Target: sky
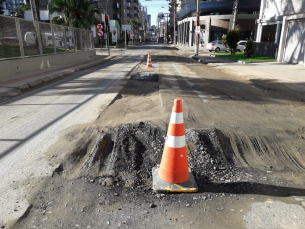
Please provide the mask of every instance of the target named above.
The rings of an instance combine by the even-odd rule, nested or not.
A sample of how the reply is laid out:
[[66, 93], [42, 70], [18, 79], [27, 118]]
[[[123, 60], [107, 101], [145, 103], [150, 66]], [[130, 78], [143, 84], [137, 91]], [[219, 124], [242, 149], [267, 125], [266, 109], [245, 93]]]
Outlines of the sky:
[[[158, 12], [169, 13], [168, 9], [168, 1], [164, 0], [140, 0], [141, 5], [143, 6], [147, 6], [147, 13], [151, 15], [151, 25], [156, 25], [156, 23]], [[161, 7], [163, 6], [164, 8]]]

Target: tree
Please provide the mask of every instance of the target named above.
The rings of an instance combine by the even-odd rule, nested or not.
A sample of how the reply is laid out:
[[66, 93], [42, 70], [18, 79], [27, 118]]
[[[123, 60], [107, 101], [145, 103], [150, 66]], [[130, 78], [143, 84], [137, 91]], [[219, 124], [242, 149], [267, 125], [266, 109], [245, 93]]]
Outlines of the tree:
[[140, 22], [136, 20], [132, 20], [131, 18], [130, 23], [131, 24], [133, 29], [137, 30], [138, 28], [142, 26], [141, 22]]
[[90, 0], [50, 0], [48, 7], [51, 14], [54, 13], [60, 14], [62, 16], [54, 17], [52, 21], [56, 24], [68, 26], [72, 26], [77, 28], [88, 29], [91, 27], [89, 26], [96, 24], [97, 20], [95, 16], [96, 13], [99, 13], [99, 11], [95, 9]]
[[24, 15], [24, 11], [32, 9], [31, 8], [31, 7], [27, 5], [24, 5], [17, 7], [13, 10], [17, 13], [18, 16], [23, 16]]
[[240, 30], [239, 26], [237, 26], [233, 29], [228, 30], [227, 35], [224, 35], [222, 38], [223, 44], [230, 50], [231, 54], [235, 54], [237, 46], [237, 42], [240, 41]]

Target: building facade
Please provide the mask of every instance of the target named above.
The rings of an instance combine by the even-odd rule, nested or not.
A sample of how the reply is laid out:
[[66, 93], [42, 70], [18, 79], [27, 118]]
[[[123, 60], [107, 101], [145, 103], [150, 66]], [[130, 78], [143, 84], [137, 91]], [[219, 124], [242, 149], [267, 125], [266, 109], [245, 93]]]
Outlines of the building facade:
[[[202, 33], [203, 41], [206, 44], [211, 41], [216, 40], [221, 40], [223, 35], [227, 33], [228, 29], [231, 29], [233, 25], [233, 8], [234, 0], [220, 0], [218, 1], [208, 1], [200, 2], [200, 16], [199, 21], [201, 33]], [[259, 18], [260, 2], [256, 0], [239, 0], [237, 20], [237, 24], [240, 26], [242, 39], [254, 39], [256, 32], [256, 20]], [[182, 6], [181, 10], [178, 13], [179, 20], [178, 21], [178, 44], [184, 45], [193, 46], [195, 42], [196, 11], [196, 4], [186, 4]]]
[[260, 16], [257, 21], [258, 27], [257, 37], [256, 40], [260, 43], [261, 49], [265, 50], [274, 54], [279, 62], [287, 62], [305, 65], [305, 6], [304, 1], [296, 0], [261, 0]]

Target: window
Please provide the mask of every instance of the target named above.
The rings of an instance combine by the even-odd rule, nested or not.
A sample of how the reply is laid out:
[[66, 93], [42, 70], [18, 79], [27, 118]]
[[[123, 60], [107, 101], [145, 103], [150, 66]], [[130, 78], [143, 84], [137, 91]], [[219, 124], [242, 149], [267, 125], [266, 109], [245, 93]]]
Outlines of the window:
[[261, 42], [270, 43], [274, 43], [275, 41], [276, 29], [277, 25], [276, 24], [274, 25], [269, 25], [263, 26]]

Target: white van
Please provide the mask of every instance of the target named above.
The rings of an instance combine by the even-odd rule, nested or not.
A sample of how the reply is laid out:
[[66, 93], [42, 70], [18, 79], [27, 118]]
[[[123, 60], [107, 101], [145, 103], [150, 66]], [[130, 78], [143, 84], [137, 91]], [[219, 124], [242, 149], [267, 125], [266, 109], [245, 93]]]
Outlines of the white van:
[[[43, 46], [46, 47], [51, 47], [53, 46], [52, 33], [41, 33], [41, 37]], [[28, 45], [35, 45], [36, 43], [36, 33], [34, 32], [26, 32], [24, 38], [25, 44]], [[56, 35], [55, 34], [55, 39], [56, 47], [64, 47], [64, 43], [60, 37]]]
[[26, 32], [24, 36], [24, 41], [26, 46], [33, 45], [37, 44], [36, 43], [36, 33], [32, 32]]

